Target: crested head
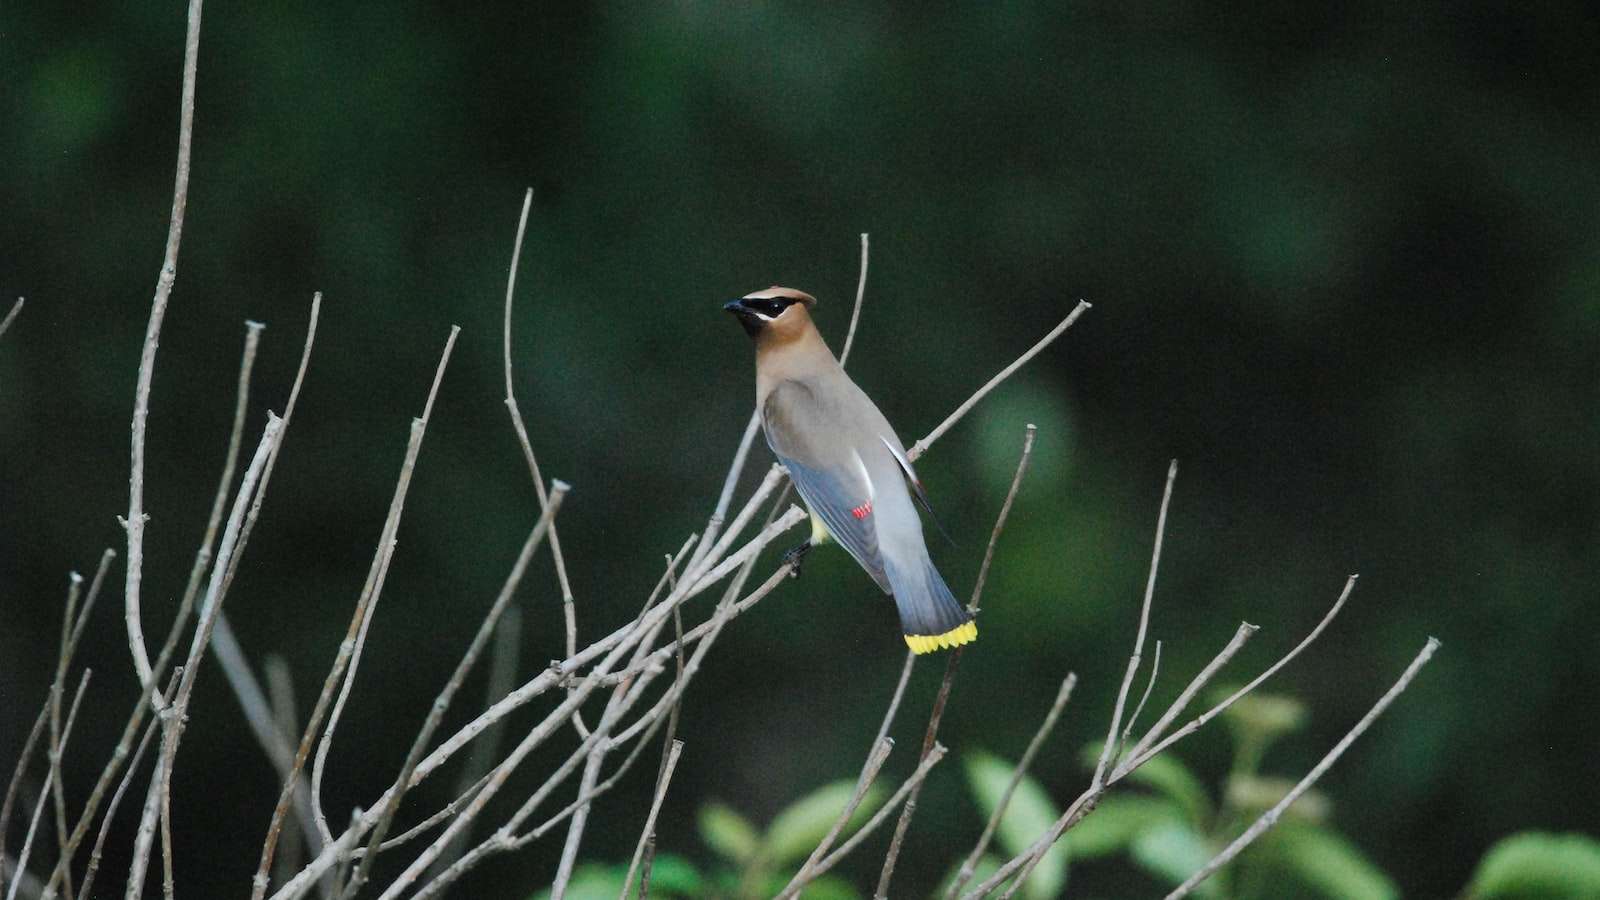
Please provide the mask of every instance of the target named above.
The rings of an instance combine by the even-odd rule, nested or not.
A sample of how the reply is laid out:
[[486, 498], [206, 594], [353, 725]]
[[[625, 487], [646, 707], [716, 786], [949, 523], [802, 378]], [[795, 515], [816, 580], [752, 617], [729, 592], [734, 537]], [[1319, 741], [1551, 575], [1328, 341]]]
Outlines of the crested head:
[[794, 289], [774, 286], [747, 295], [738, 300], [725, 305], [724, 309], [734, 314], [749, 336], [760, 345], [785, 344], [815, 332], [807, 309], [816, 302], [814, 297]]

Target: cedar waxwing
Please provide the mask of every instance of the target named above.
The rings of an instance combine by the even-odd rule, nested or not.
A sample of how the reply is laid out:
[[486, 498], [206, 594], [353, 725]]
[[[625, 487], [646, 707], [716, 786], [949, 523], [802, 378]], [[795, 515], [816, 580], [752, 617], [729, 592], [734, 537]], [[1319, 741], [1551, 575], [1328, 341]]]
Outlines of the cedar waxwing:
[[877, 407], [847, 375], [825, 343], [808, 314], [816, 299], [800, 291], [774, 286], [725, 305], [756, 343], [757, 401], [768, 444], [789, 473], [811, 513], [812, 537], [785, 558], [796, 563], [812, 544], [834, 537], [897, 603], [907, 645], [918, 654], [975, 641], [978, 631], [972, 617], [953, 595], [930, 560], [912, 493], [932, 512], [900, 440]]

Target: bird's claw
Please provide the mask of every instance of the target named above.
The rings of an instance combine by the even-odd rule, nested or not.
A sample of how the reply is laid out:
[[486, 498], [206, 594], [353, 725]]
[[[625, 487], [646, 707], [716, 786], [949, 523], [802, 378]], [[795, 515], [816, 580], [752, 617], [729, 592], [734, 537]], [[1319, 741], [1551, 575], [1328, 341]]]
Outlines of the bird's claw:
[[806, 555], [811, 548], [811, 541], [806, 541], [786, 552], [781, 561], [790, 567], [789, 578], [796, 578], [800, 577], [801, 565]]

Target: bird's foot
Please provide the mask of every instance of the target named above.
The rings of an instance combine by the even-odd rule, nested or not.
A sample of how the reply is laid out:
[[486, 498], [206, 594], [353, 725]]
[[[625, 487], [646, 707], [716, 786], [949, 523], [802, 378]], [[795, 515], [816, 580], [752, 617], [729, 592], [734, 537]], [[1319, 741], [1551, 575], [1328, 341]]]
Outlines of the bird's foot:
[[790, 567], [789, 578], [798, 578], [800, 575], [802, 562], [812, 546], [811, 541], [806, 541], [786, 552], [781, 561]]

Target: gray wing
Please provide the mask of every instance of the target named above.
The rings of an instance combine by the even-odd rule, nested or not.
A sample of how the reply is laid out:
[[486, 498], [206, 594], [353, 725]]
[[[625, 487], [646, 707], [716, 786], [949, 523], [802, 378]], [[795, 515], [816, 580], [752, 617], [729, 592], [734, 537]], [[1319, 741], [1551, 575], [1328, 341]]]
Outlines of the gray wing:
[[762, 409], [764, 430], [770, 447], [789, 472], [808, 508], [839, 544], [847, 550], [887, 594], [891, 587], [880, 551], [872, 506], [874, 491], [870, 469], [871, 463], [841, 441], [829, 441], [826, 436], [836, 433], [837, 410], [831, 409], [805, 381], [786, 381], [773, 390]]

